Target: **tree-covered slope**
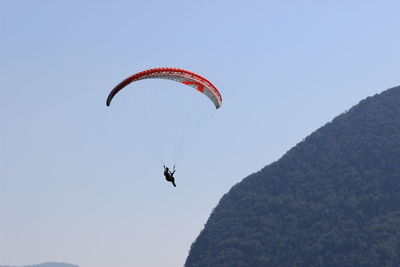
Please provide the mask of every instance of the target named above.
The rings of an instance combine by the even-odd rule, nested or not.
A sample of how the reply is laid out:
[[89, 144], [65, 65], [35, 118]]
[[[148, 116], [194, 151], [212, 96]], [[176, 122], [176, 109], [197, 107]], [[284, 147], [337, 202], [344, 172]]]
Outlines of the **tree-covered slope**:
[[278, 161], [249, 176], [230, 190], [220, 201], [208, 220], [204, 229], [192, 245], [185, 266], [365, 266], [400, 266], [400, 87], [396, 87], [362, 101], [357, 105], [313, 133], [289, 151]]

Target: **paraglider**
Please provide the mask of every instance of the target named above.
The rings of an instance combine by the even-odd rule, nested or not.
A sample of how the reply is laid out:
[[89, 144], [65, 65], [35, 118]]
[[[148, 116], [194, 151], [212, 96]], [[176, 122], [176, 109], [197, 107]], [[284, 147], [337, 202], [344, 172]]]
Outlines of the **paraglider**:
[[172, 183], [174, 187], [176, 187], [175, 180], [174, 176], [173, 176], [175, 172], [175, 165], [172, 172], [171, 172], [167, 166], [166, 168], [164, 164], [163, 168], [164, 166], [164, 175], [167, 181]]
[[166, 79], [175, 81], [180, 82], [189, 86], [193, 87], [208, 97], [214, 104], [217, 109], [221, 107], [222, 103], [222, 97], [220, 93], [216, 87], [208, 80], [202, 76], [193, 72], [182, 69], [176, 68], [155, 68], [151, 69], [137, 73], [127, 78], [118, 84], [110, 93], [107, 99], [106, 104], [108, 106], [110, 106], [112, 100], [117, 93], [129, 84], [133, 82], [145, 79]]
[[[130, 84], [141, 80], [152, 79], [164, 79], [174, 81], [194, 88], [193, 93], [197, 91], [206, 96], [214, 105], [216, 110], [222, 106], [222, 97], [218, 89], [206, 78], [194, 72], [178, 68], [165, 68], [155, 68], [143, 71], [130, 76], [119, 83], [109, 94], [106, 101], [106, 105], [110, 106], [115, 96]], [[183, 120], [181, 115], [190, 116], [190, 112], [200, 113], [192, 107], [192, 103], [188, 102], [189, 107], [184, 110], [179, 109], [174, 113], [170, 113], [174, 115], [161, 120], [161, 125], [171, 119], [174, 121], [175, 127], [177, 132], [176, 136], [172, 136], [171, 141], [178, 140], [176, 145], [169, 151], [171, 155], [173, 150], [178, 150], [182, 149], [183, 138], [188, 138], [188, 136], [181, 136], [185, 129], [187, 123], [196, 124], [191, 127], [196, 129], [202, 121], [201, 118], [197, 123], [195, 118], [189, 117]], [[146, 103], [145, 108], [139, 110], [134, 114], [145, 124], [152, 120], [138, 113], [145, 113], [144, 109], [150, 109], [147, 107], [154, 105], [153, 102], [157, 95], [154, 91], [152, 94], [145, 99], [135, 98], [141, 104]], [[175, 130], [168, 127], [168, 132], [161, 126], [159, 130], [154, 130], [153, 126], [143, 130], [146, 139], [149, 141], [150, 131], [155, 132], [156, 136], [152, 139], [158, 140], [167, 135], [172, 134], [170, 130]], [[174, 165], [173, 172], [166, 166], [165, 160], [159, 157], [160, 161], [164, 163], [164, 173], [165, 179], [176, 187], [174, 175], [175, 171], [175, 166], [177, 159], [173, 159], [170, 163]], [[164, 109], [160, 107], [154, 107], [150, 114], [159, 112], [160, 117], [164, 115]], [[177, 126], [180, 118], [182, 122], [180, 127]], [[162, 90], [164, 94], [170, 94], [169, 91]], [[181, 100], [185, 105], [187, 100], [184, 98]], [[130, 104], [129, 108], [138, 106]], [[168, 139], [165, 143], [170, 142]], [[172, 117], [177, 115], [177, 118]], [[162, 143], [159, 147], [163, 146]]]

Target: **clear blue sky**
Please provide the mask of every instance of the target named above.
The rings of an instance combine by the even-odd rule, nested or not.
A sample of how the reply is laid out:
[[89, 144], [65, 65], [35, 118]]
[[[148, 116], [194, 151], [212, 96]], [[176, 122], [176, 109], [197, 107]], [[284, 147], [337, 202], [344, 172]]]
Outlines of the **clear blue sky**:
[[[192, 243], [203, 227], [211, 211], [226, 192], [245, 177], [279, 158], [289, 149], [309, 134], [366, 97], [400, 84], [400, 2], [396, 0], [280, 1], [45, 1], [0, 0], [0, 163], [0, 264], [18, 265], [54, 261], [70, 262], [85, 267], [163, 266], [168, 267], [182, 266]], [[178, 187], [174, 189], [163, 180], [161, 166], [130, 126], [111, 109], [105, 106], [105, 100], [111, 88], [122, 79], [136, 72], [159, 66], [179, 67], [197, 72], [213, 81], [223, 94], [224, 104], [202, 131], [203, 137], [196, 140], [180, 164], [177, 174]], [[160, 112], [159, 107], [154, 104], [154, 112]]]

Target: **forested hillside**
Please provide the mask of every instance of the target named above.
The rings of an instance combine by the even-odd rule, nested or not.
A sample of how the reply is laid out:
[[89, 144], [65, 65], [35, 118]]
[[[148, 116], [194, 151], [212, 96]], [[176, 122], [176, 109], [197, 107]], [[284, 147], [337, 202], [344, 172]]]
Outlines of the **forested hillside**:
[[191, 247], [185, 266], [333, 266], [400, 266], [400, 87], [396, 87], [362, 101], [347, 112], [337, 117], [331, 122], [317, 130], [285, 154], [282, 158], [248, 177], [231, 189], [221, 200], [210, 216], [203, 230]]

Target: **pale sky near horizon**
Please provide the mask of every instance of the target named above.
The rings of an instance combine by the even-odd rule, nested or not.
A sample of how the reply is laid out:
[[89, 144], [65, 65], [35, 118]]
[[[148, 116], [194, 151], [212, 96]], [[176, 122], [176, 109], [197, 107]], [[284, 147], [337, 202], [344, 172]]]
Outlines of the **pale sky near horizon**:
[[[314, 131], [363, 99], [400, 84], [400, 2], [383, 0], [294, 1], [101, 1], [0, 0], [0, 166], [0, 265], [20, 265], [54, 261], [77, 264], [81, 267], [182, 266], [192, 243], [203, 228], [209, 215], [220, 199], [234, 185], [250, 174], [277, 160], [288, 150]], [[165, 182], [160, 164], [136, 132], [105, 103], [109, 91], [120, 81], [130, 75], [149, 68], [166, 66], [188, 69], [207, 77], [220, 89], [224, 100], [223, 105], [201, 131], [202, 138], [195, 139], [179, 165], [176, 188]], [[149, 101], [156, 114], [161, 108]]]

